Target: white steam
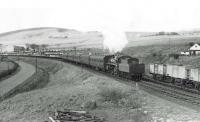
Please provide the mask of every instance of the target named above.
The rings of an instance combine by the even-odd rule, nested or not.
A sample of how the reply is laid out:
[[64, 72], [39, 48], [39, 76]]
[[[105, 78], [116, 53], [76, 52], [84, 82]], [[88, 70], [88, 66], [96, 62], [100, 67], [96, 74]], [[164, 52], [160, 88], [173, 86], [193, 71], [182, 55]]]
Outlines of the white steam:
[[126, 37], [125, 32], [122, 31], [117, 29], [116, 30], [112, 29], [114, 30], [103, 30], [104, 40], [104, 46], [110, 50], [111, 52], [115, 52], [120, 51], [125, 47], [128, 41], [127, 41]]

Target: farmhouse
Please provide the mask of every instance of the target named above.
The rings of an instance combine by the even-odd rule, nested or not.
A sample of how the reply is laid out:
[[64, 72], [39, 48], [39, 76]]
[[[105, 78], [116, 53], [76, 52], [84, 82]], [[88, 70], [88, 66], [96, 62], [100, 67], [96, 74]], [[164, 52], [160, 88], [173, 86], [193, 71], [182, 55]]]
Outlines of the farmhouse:
[[189, 53], [191, 55], [200, 55], [200, 45], [198, 44], [194, 44], [191, 48], [190, 46]]

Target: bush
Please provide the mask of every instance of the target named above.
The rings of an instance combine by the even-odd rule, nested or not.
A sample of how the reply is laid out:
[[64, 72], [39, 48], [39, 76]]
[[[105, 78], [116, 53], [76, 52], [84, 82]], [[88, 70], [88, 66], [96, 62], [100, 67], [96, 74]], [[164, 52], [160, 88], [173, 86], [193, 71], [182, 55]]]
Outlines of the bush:
[[104, 101], [109, 101], [113, 103], [117, 104], [121, 99], [126, 97], [126, 93], [122, 92], [121, 89], [115, 88], [102, 88], [102, 89], [99, 94], [102, 98]]
[[130, 107], [133, 109], [140, 108], [142, 107], [142, 99], [139, 98], [142, 97], [137, 94], [132, 93], [134, 94], [127, 97], [128, 98], [123, 98], [119, 101], [119, 105], [121, 106]]
[[173, 53], [168, 55], [170, 56], [168, 57], [173, 57], [175, 59], [179, 59], [180, 54]]
[[189, 42], [189, 46], [193, 46], [195, 43], [193, 42]]
[[142, 106], [142, 101], [141, 97], [136, 90], [123, 92], [121, 89], [117, 88], [102, 88], [99, 94], [105, 102], [106, 101], [111, 102], [118, 105], [118, 106], [132, 108], [132, 109], [141, 108]]
[[158, 35], [165, 35], [165, 32], [161, 31], [163, 32], [158, 32]]

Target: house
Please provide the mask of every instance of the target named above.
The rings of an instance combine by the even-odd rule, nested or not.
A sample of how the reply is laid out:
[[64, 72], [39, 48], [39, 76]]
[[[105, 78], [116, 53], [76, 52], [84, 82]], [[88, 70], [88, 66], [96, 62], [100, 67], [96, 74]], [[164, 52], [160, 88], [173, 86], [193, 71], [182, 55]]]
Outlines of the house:
[[189, 54], [192, 55], [200, 55], [200, 45], [196, 43], [197, 44], [195, 44], [191, 47], [189, 49]]

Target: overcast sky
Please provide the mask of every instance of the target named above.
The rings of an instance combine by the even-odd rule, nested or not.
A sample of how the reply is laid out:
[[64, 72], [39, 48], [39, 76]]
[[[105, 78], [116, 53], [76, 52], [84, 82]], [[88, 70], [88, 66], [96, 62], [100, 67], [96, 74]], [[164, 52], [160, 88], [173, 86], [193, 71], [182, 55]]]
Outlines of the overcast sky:
[[130, 31], [171, 31], [184, 30], [196, 28], [200, 28], [200, 2], [197, 0], [0, 0], [0, 33], [3, 32], [19, 29], [33, 27], [55, 27], [70, 28], [80, 30], [94, 30], [101, 31], [112, 38], [114, 38], [113, 35], [117, 35], [122, 36], [119, 38], [124, 38], [121, 32]]

